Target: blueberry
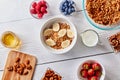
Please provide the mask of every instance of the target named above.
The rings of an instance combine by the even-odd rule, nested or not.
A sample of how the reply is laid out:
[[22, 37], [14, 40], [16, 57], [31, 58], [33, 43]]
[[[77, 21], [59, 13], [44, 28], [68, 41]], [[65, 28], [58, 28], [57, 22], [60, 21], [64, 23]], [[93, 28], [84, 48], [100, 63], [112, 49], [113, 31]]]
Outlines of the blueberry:
[[66, 2], [65, 1], [64, 6], [68, 6], [68, 3]]
[[68, 10], [69, 15], [70, 14], [72, 13], [72, 9], [70, 7]]
[[69, 7], [73, 5], [69, 3], [68, 5]]
[[68, 12], [68, 8], [65, 8], [65, 12]]
[[67, 15], [69, 13], [65, 12], [64, 11], [64, 15]]
[[71, 8], [72, 12], [75, 12], [75, 8]]
[[64, 6], [62, 6], [62, 10], [65, 10], [66, 7]]
[[73, 6], [74, 2], [75, 1], [70, 1], [70, 5], [71, 3]]

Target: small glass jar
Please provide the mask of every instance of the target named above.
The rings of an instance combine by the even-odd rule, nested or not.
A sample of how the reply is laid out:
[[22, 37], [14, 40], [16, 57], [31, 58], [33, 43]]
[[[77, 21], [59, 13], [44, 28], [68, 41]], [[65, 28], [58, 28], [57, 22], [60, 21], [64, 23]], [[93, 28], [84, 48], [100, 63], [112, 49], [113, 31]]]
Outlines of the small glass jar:
[[3, 33], [1, 37], [1, 41], [2, 45], [8, 48], [17, 49], [19, 49], [21, 45], [21, 40], [16, 36], [18, 35], [14, 35], [16, 34], [10, 31], [7, 31]]
[[82, 38], [82, 42], [83, 42], [85, 46], [89, 47], [93, 47], [99, 44], [100, 45], [101, 45], [99, 37], [99, 35], [95, 30], [89, 29], [87, 30], [86, 30], [80, 34], [81, 38]]

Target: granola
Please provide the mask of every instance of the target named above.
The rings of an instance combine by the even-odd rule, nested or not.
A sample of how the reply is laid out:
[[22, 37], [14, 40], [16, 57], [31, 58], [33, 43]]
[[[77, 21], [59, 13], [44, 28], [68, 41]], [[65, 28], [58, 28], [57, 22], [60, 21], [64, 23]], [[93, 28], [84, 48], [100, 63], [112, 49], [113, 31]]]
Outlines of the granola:
[[120, 0], [87, 0], [86, 3], [86, 9], [88, 13], [88, 14], [96, 23], [104, 25], [111, 25], [119, 22], [120, 20]]

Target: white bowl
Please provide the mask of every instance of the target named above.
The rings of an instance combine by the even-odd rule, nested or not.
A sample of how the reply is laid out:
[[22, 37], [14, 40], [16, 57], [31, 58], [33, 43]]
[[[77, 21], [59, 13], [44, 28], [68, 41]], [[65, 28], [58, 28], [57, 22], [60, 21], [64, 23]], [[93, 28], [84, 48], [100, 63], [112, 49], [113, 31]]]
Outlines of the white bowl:
[[[67, 52], [71, 50], [75, 44], [77, 40], [77, 32], [75, 27], [74, 24], [65, 17], [61, 16], [57, 17], [52, 18], [45, 22], [40, 31], [40, 36], [41, 44], [42, 44], [44, 48], [47, 48], [45, 49], [52, 53], [58, 54], [62, 54]], [[62, 49], [57, 49], [59, 50], [55, 49], [54, 49], [47, 45], [46, 44], [44, 41], [44, 39], [43, 32], [46, 27], [50, 27], [50, 25], [51, 25], [56, 22], [60, 22], [69, 24], [71, 29], [72, 29], [74, 33], [74, 37], [72, 43], [70, 44], [71, 45], [66, 48]]]
[[102, 69], [102, 74], [100, 78], [100, 80], [104, 80], [105, 76], [105, 69], [103, 65], [99, 62], [95, 60], [87, 60], [85, 61], [81, 64], [80, 65], [78, 68], [77, 72], [78, 80], [87, 80], [87, 78], [83, 78], [80, 74], [81, 68], [82, 70], [82, 65], [87, 62], [88, 63], [95, 63], [95, 62], [100, 64], [100, 65]]

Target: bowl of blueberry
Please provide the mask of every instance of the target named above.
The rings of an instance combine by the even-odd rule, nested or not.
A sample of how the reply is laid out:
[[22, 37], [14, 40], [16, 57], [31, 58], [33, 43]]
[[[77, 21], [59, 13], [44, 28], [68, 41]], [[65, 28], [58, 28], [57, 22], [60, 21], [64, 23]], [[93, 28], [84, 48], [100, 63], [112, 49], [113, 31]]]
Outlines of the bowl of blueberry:
[[61, 13], [66, 16], [68, 15], [72, 15], [76, 10], [76, 6], [74, 1], [70, 0], [63, 0], [60, 4], [60, 8], [59, 8]]

